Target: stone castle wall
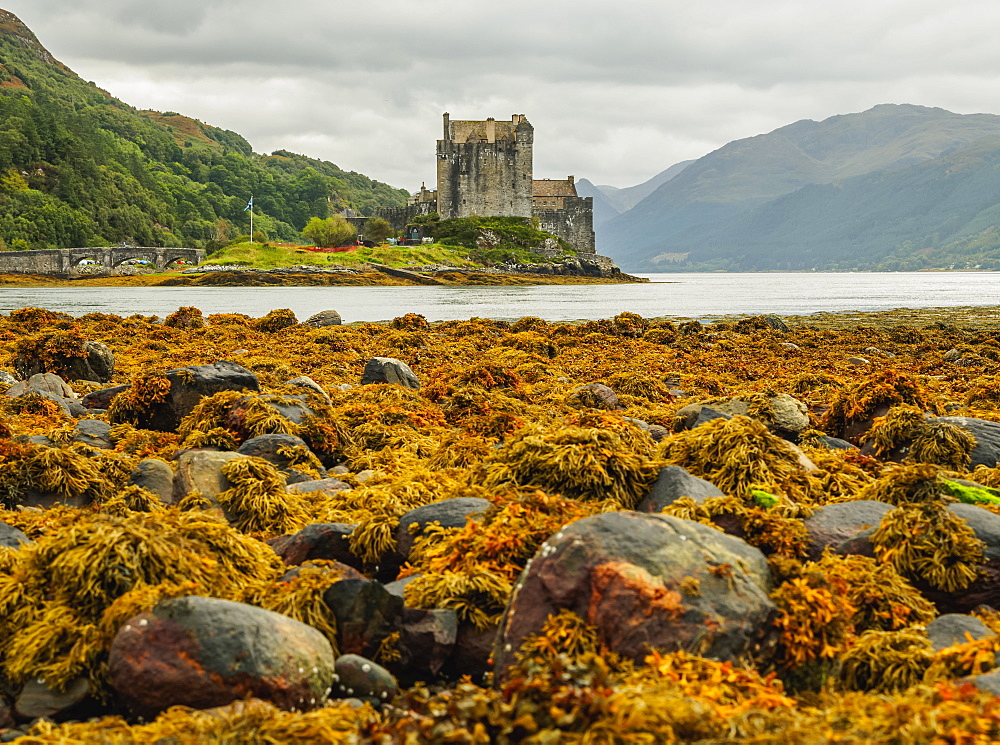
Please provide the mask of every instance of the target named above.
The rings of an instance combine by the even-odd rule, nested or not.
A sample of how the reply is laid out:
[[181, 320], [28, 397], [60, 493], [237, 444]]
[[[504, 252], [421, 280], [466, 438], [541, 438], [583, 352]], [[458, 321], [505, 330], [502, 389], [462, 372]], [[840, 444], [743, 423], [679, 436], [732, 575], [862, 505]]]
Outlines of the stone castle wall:
[[537, 200], [533, 216], [539, 219], [541, 229], [557, 236], [571, 244], [580, 255], [595, 254], [596, 250], [593, 226], [593, 197], [561, 197], [562, 208], [549, 208], [539, 205]]

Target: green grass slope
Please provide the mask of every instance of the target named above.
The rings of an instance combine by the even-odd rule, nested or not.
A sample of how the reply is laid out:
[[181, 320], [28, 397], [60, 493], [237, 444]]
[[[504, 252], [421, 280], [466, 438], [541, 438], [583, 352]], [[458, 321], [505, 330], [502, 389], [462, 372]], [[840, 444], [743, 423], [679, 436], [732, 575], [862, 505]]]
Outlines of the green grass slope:
[[249, 229], [246, 202], [251, 193], [260, 213], [255, 216], [254, 227], [277, 239], [294, 239], [311, 216], [326, 217], [332, 209], [348, 206], [369, 215], [377, 205], [404, 205], [407, 193], [329, 163], [282, 151], [269, 156], [256, 155], [244, 137], [176, 114], [138, 111], [78, 76], [54, 58], [13, 14], [0, 10], [0, 240], [6, 248], [50, 248], [112, 244], [130, 240], [141, 245], [178, 245], [213, 248]]

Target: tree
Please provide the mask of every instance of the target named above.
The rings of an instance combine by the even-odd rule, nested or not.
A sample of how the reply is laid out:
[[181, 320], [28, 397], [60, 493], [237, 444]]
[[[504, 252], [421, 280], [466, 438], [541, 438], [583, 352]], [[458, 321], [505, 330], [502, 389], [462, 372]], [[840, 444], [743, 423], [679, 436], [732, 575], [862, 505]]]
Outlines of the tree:
[[304, 238], [313, 242], [317, 247], [335, 247], [343, 245], [352, 239], [356, 233], [355, 228], [343, 218], [338, 216], [334, 216], [324, 219], [316, 217], [311, 218], [302, 232]]
[[368, 220], [364, 225], [363, 232], [365, 239], [378, 243], [383, 243], [387, 239], [393, 236], [394, 232], [390, 224], [383, 218], [374, 217]]

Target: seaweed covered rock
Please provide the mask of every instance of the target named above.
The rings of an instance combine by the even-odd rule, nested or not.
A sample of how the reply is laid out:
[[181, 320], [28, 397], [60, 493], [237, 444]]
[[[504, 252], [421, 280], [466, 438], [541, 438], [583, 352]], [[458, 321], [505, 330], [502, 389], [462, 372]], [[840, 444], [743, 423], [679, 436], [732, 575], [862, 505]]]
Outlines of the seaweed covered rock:
[[406, 363], [394, 358], [380, 357], [373, 357], [367, 361], [360, 381], [362, 385], [383, 383], [384, 384], [395, 384], [412, 389], [420, 389], [420, 383], [417, 377]]
[[135, 379], [127, 390], [114, 397], [108, 411], [111, 423], [128, 423], [140, 428], [168, 432], [176, 431], [182, 419], [189, 414], [202, 399], [222, 391], [257, 391], [260, 387], [257, 377], [250, 371], [240, 365], [224, 360], [211, 365], [193, 366], [173, 369], [163, 373], [152, 373]]
[[67, 380], [85, 380], [99, 382], [108, 382], [114, 373], [115, 361], [114, 355], [110, 348], [101, 342], [85, 339], [76, 329], [49, 334], [44, 333], [24, 338], [19, 341], [12, 364], [16, 372], [24, 379], [39, 373], [53, 373]]
[[[806, 405], [789, 394], [772, 392], [726, 399], [716, 399], [700, 403], [690, 404], [679, 409], [675, 415], [680, 429], [690, 429], [718, 417], [716, 413], [728, 416], [747, 416], [760, 421], [782, 436], [793, 436], [809, 427], [810, 422]], [[711, 413], [703, 412], [707, 408]]]
[[883, 502], [868, 500], [856, 500], [828, 505], [818, 508], [814, 514], [805, 519], [804, 523], [809, 537], [808, 555], [810, 560], [815, 561], [819, 559], [827, 547], [835, 547], [868, 529], [878, 526], [883, 516], [891, 510], [892, 506]]
[[489, 500], [471, 497], [460, 497], [436, 502], [413, 509], [401, 516], [395, 532], [398, 553], [403, 561], [408, 560], [410, 551], [415, 541], [423, 532], [427, 525], [435, 523], [444, 528], [462, 528], [470, 517], [481, 514], [491, 507]]
[[306, 494], [318, 492], [328, 496], [347, 489], [351, 488], [350, 484], [333, 477], [297, 482], [287, 486], [288, 491], [297, 494]]
[[688, 473], [683, 467], [671, 465], [661, 469], [648, 495], [641, 500], [636, 507], [637, 512], [659, 512], [682, 497], [691, 497], [697, 504], [711, 497], [724, 496], [722, 491], [710, 482]]
[[222, 471], [224, 465], [234, 460], [249, 457], [235, 452], [199, 450], [190, 450], [180, 454], [177, 460], [176, 474], [173, 484], [173, 500], [178, 501], [193, 492], [197, 492], [206, 499], [210, 499], [234, 486]]
[[[282, 470], [288, 469], [296, 465], [303, 455], [307, 457], [310, 451], [305, 441], [295, 435], [279, 434], [265, 434], [245, 440], [236, 451], [244, 455], [263, 458]], [[324, 468], [319, 475], [325, 475]]]
[[15, 398], [34, 393], [47, 396], [68, 399], [76, 399], [76, 395], [64, 379], [53, 373], [43, 372], [33, 374], [23, 381], [16, 383], [6, 390], [5, 395]]
[[930, 422], [942, 422], [955, 425], [970, 433], [974, 439], [974, 445], [969, 455], [971, 459], [971, 468], [982, 465], [988, 468], [996, 467], [1000, 462], [1000, 423], [987, 420], [968, 417], [956, 417], [948, 416], [931, 419]]
[[322, 703], [333, 683], [334, 657], [329, 643], [318, 630], [283, 615], [240, 603], [213, 598], [193, 596], [163, 601], [152, 610], [129, 619], [114, 638], [109, 655], [109, 670], [112, 686], [131, 710], [146, 717], [175, 705], [205, 708], [223, 705], [250, 695], [269, 700], [284, 709], [308, 710]]
[[776, 608], [768, 597], [772, 579], [763, 553], [740, 540], [698, 523], [666, 516], [627, 512], [599, 514], [573, 523], [545, 542], [519, 580], [502, 620], [494, 656], [497, 671], [502, 676], [526, 636], [540, 632], [548, 617], [568, 609], [597, 629], [600, 640], [609, 650], [636, 661], [642, 661], [651, 648], [664, 651], [689, 650], [715, 659], [736, 660], [767, 650], [776, 641], [770, 624]]

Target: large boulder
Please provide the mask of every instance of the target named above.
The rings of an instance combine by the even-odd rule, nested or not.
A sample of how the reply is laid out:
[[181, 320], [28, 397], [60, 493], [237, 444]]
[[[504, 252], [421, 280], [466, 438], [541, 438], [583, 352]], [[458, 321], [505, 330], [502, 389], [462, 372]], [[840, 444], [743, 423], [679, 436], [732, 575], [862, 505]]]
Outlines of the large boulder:
[[319, 328], [332, 325], [342, 325], [342, 316], [336, 310], [326, 310], [315, 314], [306, 319], [301, 324], [315, 328]]
[[415, 374], [406, 363], [394, 358], [375, 357], [368, 360], [366, 364], [360, 381], [362, 385], [381, 383], [388, 384], [397, 384], [407, 388], [420, 389], [420, 382]]
[[299, 437], [286, 434], [266, 434], [248, 439], [242, 443], [236, 452], [244, 455], [262, 458], [273, 464], [280, 470], [291, 468], [291, 462], [287, 454], [288, 449], [300, 447], [308, 451], [308, 445]]
[[772, 582], [764, 554], [739, 539], [697, 523], [663, 515], [632, 512], [612, 512], [589, 517], [570, 524], [543, 544], [519, 579], [501, 623], [494, 654], [496, 669], [502, 678], [526, 636], [540, 632], [547, 618], [566, 608], [596, 628], [604, 645], [626, 657], [640, 662], [652, 648], [669, 651], [684, 650], [716, 659], [737, 660], [770, 648], [776, 642], [771, 621], [776, 610], [768, 596]]
[[722, 491], [710, 482], [693, 475], [680, 466], [670, 465], [661, 469], [656, 480], [651, 488], [650, 493], [639, 502], [636, 508], [638, 512], [647, 512], [658, 513], [681, 497], [691, 497], [696, 503], [700, 503], [707, 499], [713, 497], [724, 496]]
[[409, 559], [409, 553], [416, 539], [424, 533], [426, 527], [435, 522], [443, 528], [463, 528], [469, 517], [482, 514], [492, 505], [488, 500], [474, 497], [460, 497], [440, 501], [418, 507], [404, 514], [400, 519], [395, 531], [397, 550], [404, 561]]
[[809, 539], [808, 551], [810, 560], [815, 561], [819, 559], [827, 547], [835, 547], [856, 536], [863, 531], [879, 525], [883, 516], [893, 509], [892, 505], [882, 502], [867, 500], [859, 500], [826, 505], [817, 509], [812, 516], [804, 520]]
[[5, 394], [10, 397], [16, 398], [31, 394], [36, 394], [66, 399], [76, 399], [77, 395], [63, 379], [54, 373], [36, 373], [31, 375], [25, 380], [17, 383], [8, 388]]
[[754, 402], [738, 397], [720, 399], [687, 405], [677, 411], [676, 416], [683, 429], [690, 429], [718, 417], [747, 416], [760, 420], [779, 435], [793, 437], [810, 426], [810, 421], [806, 405], [788, 394], [781, 393], [769, 396], [765, 406], [755, 406]]
[[398, 683], [389, 671], [367, 658], [352, 654], [344, 654], [337, 658], [335, 665], [337, 686], [334, 690], [334, 695], [360, 699], [376, 705], [384, 703], [396, 697], [399, 693]]
[[284, 709], [308, 710], [321, 705], [331, 688], [334, 675], [334, 656], [329, 642], [318, 630], [283, 615], [240, 603], [213, 598], [192, 596], [162, 601], [149, 613], [142, 613], [125, 622], [111, 644], [108, 663], [111, 684], [127, 707], [140, 716], [151, 717], [170, 706], [181, 705], [202, 709], [223, 705], [248, 696], [263, 698]]
[[128, 421], [133, 422], [140, 428], [161, 431], [175, 431], [183, 417], [190, 413], [201, 399], [222, 391], [259, 391], [259, 383], [255, 374], [239, 365], [228, 361], [220, 361], [211, 365], [191, 366], [169, 370], [165, 374], [170, 385], [164, 400], [150, 403], [138, 402], [137, 406], [116, 411], [117, 396], [110, 410], [112, 422]]

